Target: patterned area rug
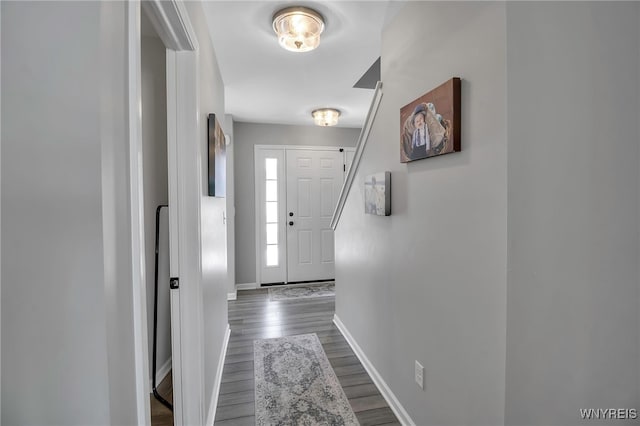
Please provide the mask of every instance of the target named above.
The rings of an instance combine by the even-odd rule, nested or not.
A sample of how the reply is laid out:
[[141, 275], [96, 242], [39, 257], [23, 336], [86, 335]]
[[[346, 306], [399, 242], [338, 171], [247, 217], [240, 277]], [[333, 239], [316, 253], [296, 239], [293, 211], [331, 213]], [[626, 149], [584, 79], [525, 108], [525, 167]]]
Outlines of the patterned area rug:
[[269, 301], [275, 301], [299, 298], [308, 298], [330, 296], [335, 296], [335, 282], [328, 282], [326, 283], [277, 287], [269, 288]]
[[257, 425], [360, 425], [327, 358], [316, 333], [279, 338], [254, 341], [255, 397], [255, 416]]

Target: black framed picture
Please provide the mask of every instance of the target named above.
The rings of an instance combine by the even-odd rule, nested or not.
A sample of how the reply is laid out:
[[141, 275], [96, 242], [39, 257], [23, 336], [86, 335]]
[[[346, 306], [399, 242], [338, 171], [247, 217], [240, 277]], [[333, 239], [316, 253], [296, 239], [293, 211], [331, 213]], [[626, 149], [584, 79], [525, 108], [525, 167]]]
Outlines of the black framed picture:
[[226, 193], [226, 143], [224, 133], [214, 113], [208, 115], [208, 196], [225, 197]]

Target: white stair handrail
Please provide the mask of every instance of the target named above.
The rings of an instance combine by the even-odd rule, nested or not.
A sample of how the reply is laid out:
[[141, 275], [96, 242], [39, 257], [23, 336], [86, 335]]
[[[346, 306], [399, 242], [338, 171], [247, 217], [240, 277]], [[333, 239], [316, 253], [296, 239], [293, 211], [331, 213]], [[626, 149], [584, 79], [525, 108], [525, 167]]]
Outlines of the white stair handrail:
[[382, 82], [378, 81], [376, 85], [374, 95], [356, 146], [354, 157], [346, 178], [343, 184], [335, 210], [330, 224], [332, 229], [335, 230], [342, 213], [346, 200], [354, 180], [370, 131], [382, 97]]

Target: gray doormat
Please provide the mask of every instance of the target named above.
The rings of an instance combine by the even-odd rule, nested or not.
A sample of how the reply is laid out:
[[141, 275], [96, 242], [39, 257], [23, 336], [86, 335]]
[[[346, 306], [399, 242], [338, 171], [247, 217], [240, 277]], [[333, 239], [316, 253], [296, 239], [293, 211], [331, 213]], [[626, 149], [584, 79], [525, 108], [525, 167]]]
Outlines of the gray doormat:
[[254, 341], [255, 405], [256, 425], [360, 425], [330, 364], [316, 334], [301, 335]]
[[328, 283], [309, 284], [289, 286], [275, 287], [269, 288], [269, 301], [275, 301], [302, 298], [309, 298], [331, 296], [335, 296], [335, 282], [326, 282]]

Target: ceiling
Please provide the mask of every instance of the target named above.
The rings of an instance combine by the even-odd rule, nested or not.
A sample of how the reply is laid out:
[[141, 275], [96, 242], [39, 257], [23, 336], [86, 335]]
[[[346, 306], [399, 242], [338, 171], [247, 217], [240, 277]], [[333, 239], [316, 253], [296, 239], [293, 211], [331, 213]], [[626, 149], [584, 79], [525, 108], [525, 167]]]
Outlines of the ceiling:
[[[325, 1], [321, 2], [259, 1], [216, 1], [202, 2], [225, 87], [226, 113], [233, 115], [235, 121], [305, 125], [312, 125], [311, 111], [321, 107], [337, 108], [342, 112], [338, 127], [362, 127], [374, 90], [353, 87], [381, 55], [381, 30], [402, 5], [400, 1]], [[277, 10], [294, 5], [309, 7], [321, 13], [326, 21], [319, 48], [305, 53], [289, 52], [280, 47], [272, 27], [272, 16]]]

